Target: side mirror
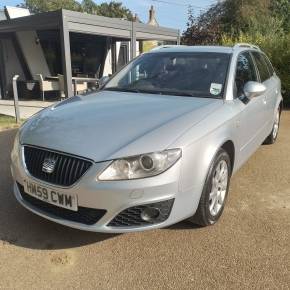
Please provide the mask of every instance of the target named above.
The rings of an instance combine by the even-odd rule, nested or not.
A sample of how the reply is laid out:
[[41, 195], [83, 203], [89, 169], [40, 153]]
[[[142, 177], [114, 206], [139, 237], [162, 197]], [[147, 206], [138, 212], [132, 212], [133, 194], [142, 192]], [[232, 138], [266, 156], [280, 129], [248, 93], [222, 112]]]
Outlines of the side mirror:
[[243, 90], [244, 91], [244, 95], [249, 99], [251, 99], [258, 96], [263, 95], [261, 94], [265, 93], [266, 89], [265, 85], [262, 84], [258, 82], [252, 81], [250, 81], [246, 83]]
[[100, 78], [99, 83], [99, 88], [103, 87], [109, 80], [111, 78], [108, 76], [104, 76]]

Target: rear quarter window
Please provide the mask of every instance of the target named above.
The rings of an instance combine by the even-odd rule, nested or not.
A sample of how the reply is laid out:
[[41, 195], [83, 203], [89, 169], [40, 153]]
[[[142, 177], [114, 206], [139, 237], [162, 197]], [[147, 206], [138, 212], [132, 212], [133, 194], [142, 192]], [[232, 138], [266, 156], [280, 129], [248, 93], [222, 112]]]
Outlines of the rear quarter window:
[[252, 53], [253, 55], [255, 60], [259, 73], [261, 81], [262, 82], [266, 81], [268, 79], [272, 76], [269, 71], [267, 63], [266, 63], [264, 55], [258, 52], [254, 52]]

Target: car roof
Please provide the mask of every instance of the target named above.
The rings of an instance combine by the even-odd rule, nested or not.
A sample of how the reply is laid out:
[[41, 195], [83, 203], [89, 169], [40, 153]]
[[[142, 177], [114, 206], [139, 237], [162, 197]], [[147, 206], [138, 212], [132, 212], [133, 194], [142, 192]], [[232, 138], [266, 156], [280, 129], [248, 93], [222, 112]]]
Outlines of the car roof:
[[235, 51], [239, 51], [238, 52], [246, 50], [250, 50], [257, 51], [258, 47], [246, 44], [239, 44], [232, 47], [228, 46], [196, 46], [176, 45], [166, 45], [157, 47], [151, 50], [150, 53], [174, 52], [203, 52], [218, 53], [222, 53], [231, 54]]

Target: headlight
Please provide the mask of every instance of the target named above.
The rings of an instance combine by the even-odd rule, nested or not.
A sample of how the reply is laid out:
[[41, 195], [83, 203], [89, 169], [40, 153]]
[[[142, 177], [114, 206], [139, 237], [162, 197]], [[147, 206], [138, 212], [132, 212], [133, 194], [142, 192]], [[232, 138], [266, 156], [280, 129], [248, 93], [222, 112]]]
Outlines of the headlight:
[[161, 152], [149, 153], [121, 159], [115, 160], [98, 176], [98, 179], [102, 181], [109, 180], [125, 180], [142, 178], [155, 176], [165, 171], [178, 161], [181, 156], [181, 149], [170, 149]]

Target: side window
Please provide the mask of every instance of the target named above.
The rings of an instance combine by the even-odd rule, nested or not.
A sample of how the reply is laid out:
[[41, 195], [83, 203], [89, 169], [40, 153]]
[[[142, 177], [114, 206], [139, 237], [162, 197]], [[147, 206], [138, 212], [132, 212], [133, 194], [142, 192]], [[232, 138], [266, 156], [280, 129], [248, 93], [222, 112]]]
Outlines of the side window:
[[273, 76], [275, 72], [273, 67], [269, 59], [264, 55], [263, 56], [264, 60], [266, 63], [271, 76]]
[[241, 53], [238, 58], [237, 65], [235, 81], [235, 93], [236, 97], [238, 97], [242, 95], [244, 86], [248, 81], [257, 81], [257, 77], [255, 67], [251, 56], [248, 51], [244, 53]]
[[254, 58], [257, 65], [258, 70], [260, 75], [261, 81], [262, 83], [271, 77], [270, 73], [268, 69], [268, 67], [265, 61], [265, 59], [261, 53], [257, 52], [253, 52]]

